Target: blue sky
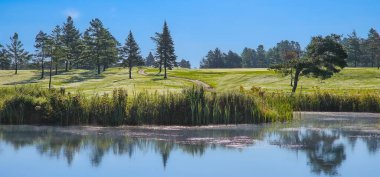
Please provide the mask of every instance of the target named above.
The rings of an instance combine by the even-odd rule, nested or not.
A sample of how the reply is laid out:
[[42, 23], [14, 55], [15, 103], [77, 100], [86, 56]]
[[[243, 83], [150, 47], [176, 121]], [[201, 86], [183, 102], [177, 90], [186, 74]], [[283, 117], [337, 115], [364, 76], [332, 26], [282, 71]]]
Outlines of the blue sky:
[[374, 0], [232, 0], [32, 0], [0, 0], [0, 43], [4, 45], [9, 42], [9, 38], [14, 32], [18, 32], [26, 50], [33, 51], [34, 38], [38, 31], [50, 32], [55, 25], [62, 24], [66, 19], [67, 14], [73, 16], [76, 25], [82, 32], [87, 28], [91, 19], [98, 18], [102, 20], [104, 24], [120, 42], [124, 43], [129, 31], [132, 30], [144, 56], [154, 49], [154, 44], [149, 37], [162, 30], [163, 21], [167, 20], [176, 45], [176, 53], [179, 59], [184, 58], [191, 61], [193, 67], [198, 67], [202, 57], [206, 55], [208, 50], [218, 47], [224, 51], [231, 50], [240, 53], [244, 47], [255, 47], [259, 44], [263, 44], [266, 49], [273, 46], [281, 40], [285, 39], [299, 41], [304, 48], [313, 35], [324, 35], [332, 33], [347, 34], [355, 29], [360, 36], [365, 37], [369, 29], [373, 27], [380, 31], [380, 0]]

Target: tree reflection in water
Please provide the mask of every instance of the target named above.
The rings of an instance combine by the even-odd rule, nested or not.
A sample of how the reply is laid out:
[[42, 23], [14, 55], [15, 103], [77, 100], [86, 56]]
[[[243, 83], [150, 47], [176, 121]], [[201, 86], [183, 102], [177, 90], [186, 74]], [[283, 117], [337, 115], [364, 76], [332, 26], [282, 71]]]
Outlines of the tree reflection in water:
[[[297, 153], [301, 152], [306, 155], [312, 173], [320, 175], [338, 175], [339, 168], [346, 159], [346, 151], [347, 147], [354, 148], [359, 140], [365, 143], [369, 152], [374, 153], [378, 152], [380, 147], [380, 134], [366, 131], [346, 129], [328, 128], [319, 128], [315, 125], [311, 128], [293, 128], [285, 129], [290, 125], [278, 124], [276, 125], [251, 126], [241, 126], [233, 128], [184, 129], [174, 130], [137, 130], [130, 130], [127, 136], [124, 134], [98, 132], [86, 134], [58, 131], [54, 128], [44, 128], [9, 126], [0, 126], [0, 143], [6, 143], [12, 146], [16, 150], [28, 146], [35, 146], [40, 155], [56, 158], [64, 158], [70, 166], [76, 154], [82, 153], [84, 151], [90, 151], [89, 159], [92, 165], [96, 167], [100, 165], [104, 156], [110, 153], [132, 157], [135, 152], [154, 152], [161, 155], [163, 166], [166, 169], [171, 153], [175, 150], [179, 150], [184, 153], [194, 156], [203, 156], [207, 150], [213, 150], [218, 148], [235, 150], [241, 148], [254, 145], [255, 140], [260, 140], [293, 151]], [[295, 127], [308, 127], [299, 124]]]

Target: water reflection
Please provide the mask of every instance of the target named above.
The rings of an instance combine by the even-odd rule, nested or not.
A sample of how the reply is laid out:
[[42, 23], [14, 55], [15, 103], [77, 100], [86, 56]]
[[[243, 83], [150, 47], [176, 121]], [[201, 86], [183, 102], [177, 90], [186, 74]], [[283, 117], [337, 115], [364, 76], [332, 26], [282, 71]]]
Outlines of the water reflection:
[[284, 124], [250, 125], [196, 128], [169, 127], [157, 128], [148, 127], [144, 128], [100, 128], [94, 129], [87, 127], [56, 128], [48, 127], [18, 126], [0, 126], [0, 150], [9, 146], [16, 150], [26, 147], [35, 147], [40, 155], [60, 159], [66, 160], [68, 165], [72, 165], [75, 156], [86, 151], [90, 152], [88, 158], [91, 164], [95, 167], [100, 166], [104, 157], [109, 154], [132, 157], [137, 152], [155, 152], [161, 156], [163, 168], [167, 167], [171, 152], [178, 150], [185, 154], [202, 157], [208, 151], [218, 149], [229, 151], [238, 151], [247, 147], [253, 147], [259, 142], [258, 146], [268, 143], [275, 148], [280, 148], [296, 154], [303, 153], [307, 158], [307, 165], [313, 174], [331, 176], [338, 175], [340, 168], [348, 157], [346, 149], [355, 149], [356, 144], [360, 141], [366, 145], [368, 153], [376, 154], [380, 148], [379, 118], [372, 118], [356, 120], [351, 118], [341, 119], [335, 117], [323, 118], [310, 116], [290, 124]]

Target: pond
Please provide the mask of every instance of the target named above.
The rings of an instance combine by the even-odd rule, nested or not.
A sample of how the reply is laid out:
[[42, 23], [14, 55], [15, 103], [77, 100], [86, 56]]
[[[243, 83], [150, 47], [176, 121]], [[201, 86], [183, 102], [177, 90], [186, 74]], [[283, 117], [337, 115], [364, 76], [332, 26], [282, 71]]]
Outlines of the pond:
[[144, 177], [155, 176], [208, 177], [212, 176], [225, 177], [237, 176], [241, 177], [250, 176], [289, 176], [293, 177], [318, 176], [362, 176], [371, 177], [380, 175], [380, 114], [362, 113], [304, 113], [295, 113], [295, 120], [290, 123], [276, 123], [256, 125], [238, 125], [194, 127], [159, 126], [147, 127], [79, 127], [17, 126], [0, 125], [0, 173], [2, 177], [17, 177], [26, 176], [30, 177], [89, 176], [94, 177], [99, 176], [125, 176]]

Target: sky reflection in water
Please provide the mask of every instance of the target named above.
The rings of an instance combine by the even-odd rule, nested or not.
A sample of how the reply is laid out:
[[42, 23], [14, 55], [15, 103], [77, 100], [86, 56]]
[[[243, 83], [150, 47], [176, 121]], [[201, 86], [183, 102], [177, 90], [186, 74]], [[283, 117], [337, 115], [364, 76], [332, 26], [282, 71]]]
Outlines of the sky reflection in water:
[[254, 176], [365, 176], [377, 176], [380, 172], [378, 165], [380, 158], [379, 152], [380, 146], [380, 116], [376, 114], [360, 114], [304, 113], [296, 115], [302, 118], [288, 124], [276, 123], [277, 124], [201, 127], [133, 127], [111, 128], [77, 127], [56, 128], [52, 127], [18, 126], [0, 126], [0, 169], [2, 176], [79, 176], [83, 175], [90, 176]]

